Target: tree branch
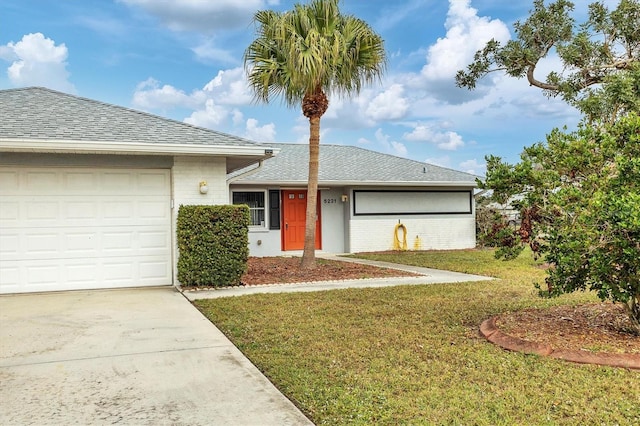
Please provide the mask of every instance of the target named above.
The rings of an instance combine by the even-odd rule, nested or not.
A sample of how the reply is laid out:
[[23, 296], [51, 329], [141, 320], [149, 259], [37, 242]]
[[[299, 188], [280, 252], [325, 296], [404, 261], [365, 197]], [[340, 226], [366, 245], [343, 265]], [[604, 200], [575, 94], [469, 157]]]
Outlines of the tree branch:
[[527, 68], [527, 72], [526, 74], [528, 82], [533, 86], [546, 90], [558, 92], [560, 88], [556, 85], [552, 85], [538, 80], [534, 77], [535, 65], [531, 65]]

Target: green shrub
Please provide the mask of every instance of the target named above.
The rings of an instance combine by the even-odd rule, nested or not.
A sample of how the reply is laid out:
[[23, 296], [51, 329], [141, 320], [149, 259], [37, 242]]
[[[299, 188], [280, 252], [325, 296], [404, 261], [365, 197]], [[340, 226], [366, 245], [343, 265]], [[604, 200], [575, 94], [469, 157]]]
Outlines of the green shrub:
[[250, 218], [248, 206], [219, 205], [215, 206], [193, 205], [179, 207], [177, 223], [177, 237], [179, 253], [178, 264], [178, 281], [185, 286], [204, 286], [219, 287], [236, 285], [240, 284], [240, 278], [246, 272], [249, 253], [248, 242], [248, 229]]

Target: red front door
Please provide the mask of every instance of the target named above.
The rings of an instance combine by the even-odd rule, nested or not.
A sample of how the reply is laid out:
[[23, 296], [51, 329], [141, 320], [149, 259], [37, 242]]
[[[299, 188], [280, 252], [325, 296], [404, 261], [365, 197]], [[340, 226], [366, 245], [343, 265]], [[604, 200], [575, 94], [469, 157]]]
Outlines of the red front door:
[[[291, 250], [302, 250], [304, 246], [306, 216], [307, 190], [284, 190], [282, 194], [283, 204], [282, 242], [284, 251]], [[318, 204], [316, 218], [316, 249], [321, 249], [321, 244], [320, 209]]]

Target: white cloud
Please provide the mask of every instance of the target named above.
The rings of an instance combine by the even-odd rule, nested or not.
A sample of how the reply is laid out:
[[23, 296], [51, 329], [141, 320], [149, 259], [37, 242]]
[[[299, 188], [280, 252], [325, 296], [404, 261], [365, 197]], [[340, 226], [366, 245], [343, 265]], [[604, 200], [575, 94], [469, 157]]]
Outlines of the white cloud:
[[[228, 131], [234, 127], [244, 125], [244, 117], [242, 112], [233, 107], [248, 105], [252, 102], [252, 95], [246, 82], [245, 75], [242, 68], [234, 68], [227, 70], [222, 70], [201, 89], [197, 89], [189, 93], [170, 85], [162, 84], [157, 80], [150, 78], [138, 84], [133, 95], [132, 105], [145, 110], [166, 112], [172, 109], [183, 108], [194, 111], [184, 121], [191, 124], [209, 128], [222, 127]], [[263, 126], [263, 134], [275, 136], [275, 126], [273, 129]], [[246, 132], [259, 131], [248, 126]]]
[[405, 116], [409, 108], [409, 104], [406, 98], [403, 96], [404, 90], [403, 86], [399, 84], [393, 84], [388, 89], [374, 97], [369, 103], [365, 111], [366, 116], [374, 120], [390, 120], [399, 119]]
[[58, 45], [51, 39], [47, 38], [41, 33], [33, 33], [25, 35], [18, 43], [10, 42], [4, 46], [0, 46], [0, 58], [12, 63], [6, 71], [10, 80], [15, 86], [42, 86], [68, 92], [75, 92], [75, 88], [69, 81], [69, 73], [66, 69], [67, 65], [68, 51], [64, 42]]
[[191, 49], [199, 60], [203, 62], [223, 63], [230, 64], [235, 64], [239, 62], [238, 56], [233, 54], [228, 50], [222, 49], [216, 46], [212, 38], [207, 39], [199, 45]]
[[244, 120], [244, 116], [242, 112], [236, 109], [234, 109], [232, 113], [232, 121], [235, 127], [241, 124]]
[[178, 107], [196, 108], [206, 102], [206, 98], [203, 93], [197, 91], [189, 95], [182, 91], [170, 85], [161, 85], [156, 79], [150, 78], [137, 85], [132, 102], [134, 106], [147, 110], [161, 110], [172, 109]]
[[445, 156], [427, 158], [425, 161], [426, 163], [449, 168], [451, 165], [451, 159], [450, 157], [445, 155]]
[[197, 126], [215, 129], [225, 120], [229, 117], [229, 113], [228, 109], [215, 104], [212, 99], [208, 99], [205, 104], [205, 108], [193, 112], [189, 117], [185, 118], [184, 122]]
[[244, 137], [248, 139], [260, 142], [274, 142], [276, 134], [275, 125], [274, 123], [270, 123], [263, 126], [258, 126], [258, 120], [251, 118], [246, 121], [246, 131]]
[[429, 48], [427, 63], [422, 70], [422, 74], [429, 80], [435, 81], [452, 79], [458, 70], [463, 68], [471, 62], [476, 51], [484, 47], [487, 42], [493, 38], [501, 42], [505, 42], [510, 39], [510, 34], [506, 25], [501, 21], [477, 16], [477, 10], [470, 6], [470, 0], [449, 0], [450, 6], [445, 25], [447, 32], [446, 37], [438, 39], [436, 43]]
[[158, 19], [161, 23], [172, 31], [193, 33], [208, 37], [192, 48], [198, 60], [205, 62], [236, 64], [239, 60], [238, 56], [226, 47], [233, 44], [223, 40], [215, 42], [213, 36], [226, 37], [232, 37], [239, 32], [249, 29], [255, 12], [279, 4], [279, 0], [182, 0], [178, 1], [162, 0], [116, 0], [132, 8], [137, 8]]
[[204, 86], [203, 91], [206, 92], [207, 96], [215, 98], [219, 104], [228, 105], [250, 105], [253, 99], [253, 94], [246, 79], [246, 75], [242, 67], [238, 67], [232, 69], [224, 70], [220, 70], [216, 76]]
[[251, 0], [190, 0], [172, 1], [150, 0], [118, 0], [126, 5], [141, 8], [161, 21], [169, 28], [175, 31], [194, 31], [212, 33], [217, 31], [247, 27], [250, 23], [254, 13], [258, 10], [270, 5], [278, 4], [278, 1]]
[[454, 104], [463, 102], [483, 95], [486, 88], [480, 83], [474, 92], [459, 88], [455, 85], [455, 76], [458, 70], [463, 69], [473, 61], [474, 54], [493, 38], [501, 42], [507, 42], [510, 38], [509, 28], [501, 20], [477, 16], [477, 10], [470, 6], [470, 0], [449, 0], [449, 9], [445, 23], [446, 33], [445, 37], [438, 38], [436, 42], [428, 48], [426, 63], [419, 74], [410, 74], [404, 77], [408, 87], [416, 89], [426, 89], [428, 96]]
[[461, 136], [455, 132], [451, 131], [441, 131], [433, 125], [423, 124], [417, 124], [410, 133], [405, 133], [402, 137], [406, 140], [413, 141], [426, 142], [434, 144], [440, 149], [453, 151], [465, 145], [465, 144]]
[[474, 174], [480, 176], [484, 176], [486, 173], [486, 164], [482, 162], [478, 162], [477, 159], [472, 159], [461, 162], [459, 165], [461, 170], [468, 173]]
[[390, 140], [390, 136], [385, 134], [381, 128], [375, 131], [375, 137], [377, 142], [383, 149], [383, 151], [394, 155], [402, 157], [407, 157], [408, 151], [405, 145], [401, 143], [394, 140]]

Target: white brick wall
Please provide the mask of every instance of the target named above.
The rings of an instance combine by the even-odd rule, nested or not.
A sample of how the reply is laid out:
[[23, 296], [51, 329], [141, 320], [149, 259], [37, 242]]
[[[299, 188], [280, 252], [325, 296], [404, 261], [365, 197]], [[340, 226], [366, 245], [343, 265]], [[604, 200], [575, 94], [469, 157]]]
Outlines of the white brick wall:
[[[226, 181], [226, 158], [198, 157], [175, 157], [172, 172], [172, 189], [173, 209], [172, 213], [174, 265], [177, 265], [178, 254], [176, 232], [176, 223], [179, 205], [212, 205], [229, 204], [229, 193]], [[209, 189], [207, 194], [199, 194], [199, 181], [207, 181]], [[174, 282], [177, 283], [177, 267], [174, 267]]]
[[[229, 204], [229, 194], [226, 182], [226, 160], [222, 158], [184, 157], [176, 157], [172, 171], [173, 196], [176, 208], [181, 204], [186, 205], [194, 204], [197, 205]], [[204, 180], [208, 182], [209, 190], [207, 194], [200, 194], [199, 189], [199, 182]]]
[[[351, 243], [350, 252], [379, 251], [390, 250], [394, 249], [394, 240], [395, 228], [399, 220], [407, 228], [407, 245], [409, 250], [442, 250], [474, 248], [476, 243], [475, 238], [475, 219], [471, 216], [466, 215], [458, 217], [453, 216], [443, 217], [439, 216], [414, 218], [377, 218], [352, 220], [350, 224], [350, 235]], [[399, 236], [402, 240], [402, 230]]]

